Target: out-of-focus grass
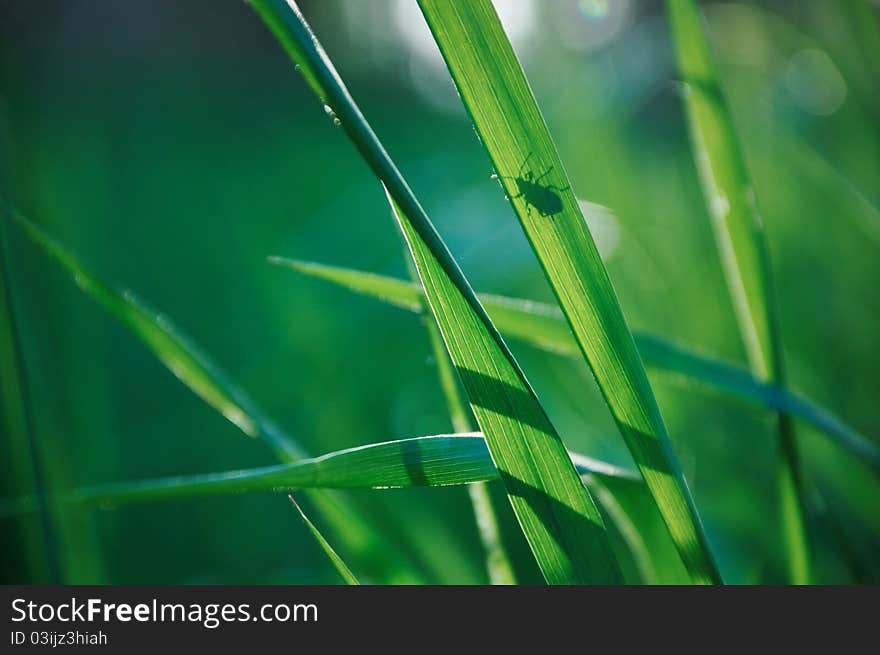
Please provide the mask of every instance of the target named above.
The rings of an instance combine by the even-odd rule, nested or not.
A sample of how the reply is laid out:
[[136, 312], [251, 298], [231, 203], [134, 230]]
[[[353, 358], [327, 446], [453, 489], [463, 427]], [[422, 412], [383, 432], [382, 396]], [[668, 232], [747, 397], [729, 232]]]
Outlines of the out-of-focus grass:
[[[210, 29], [193, 34], [194, 10], [182, 2], [104, 3], [42, 12], [22, 1], [4, 9], [0, 90], [10, 118], [16, 179], [9, 196], [107, 279], [123, 281], [184, 325], [279, 422], [319, 453], [387, 438], [445, 431], [446, 411], [421, 329], [398, 312], [320, 285], [296, 282], [264, 261], [273, 252], [403, 277], [396, 235], [367, 170], [328, 121], [314, 121], [307, 89], [289, 82], [288, 64], [245, 5], [218, 3]], [[876, 338], [880, 302], [865, 281], [880, 277], [876, 240], [866, 237], [851, 188], [876, 205], [880, 180], [876, 110], [855, 80], [862, 47], [830, 19], [838, 3], [807, 2], [797, 14], [736, 3], [705, 7], [720, 69], [761, 203], [770, 244], [792, 388], [832, 410], [869, 439], [879, 434]], [[515, 43], [576, 190], [615, 211], [620, 240], [605, 261], [630, 324], [731, 360], [745, 361], [725, 295], [689, 151], [684, 122], [672, 86], [672, 52], [660, 7], [634, 3], [616, 39], [584, 51], [567, 39], [542, 37], [561, 30], [555, 12], [535, 12], [531, 38]], [[144, 350], [13, 232], [8, 256], [34, 397], [36, 434], [58, 438], [78, 485], [265, 465], [268, 455], [169, 378]], [[393, 32], [382, 42], [367, 21], [349, 33], [343, 4], [319, 1], [305, 8], [322, 33], [337, 34], [328, 47], [357, 95], [477, 289], [519, 297], [551, 298], [524, 239], [517, 233], [465, 117], [424, 99], [410, 77], [434, 66]], [[287, 499], [248, 496], [101, 511], [99, 521], [108, 580], [123, 582], [335, 582], [334, 573], [291, 517]], [[674, 380], [654, 379], [654, 390], [729, 582], [781, 581], [784, 569], [771, 514], [757, 511], [772, 493], [771, 427], [766, 416]], [[438, 581], [483, 581], [481, 549], [462, 488], [356, 493], [367, 507], [382, 507], [416, 540], [430, 534]], [[610, 461], [631, 465], [584, 365], [512, 345], [567, 444]], [[801, 436], [805, 469], [822, 487], [859, 549], [876, 558], [880, 528], [875, 479], [806, 427]], [[808, 112], [796, 83], [803, 50], [826, 51], [846, 86], [843, 103], [829, 116]], [[817, 543], [815, 578], [829, 582], [851, 579], [830, 543]], [[538, 580], [507, 512], [500, 518], [522, 582]], [[836, 175], [809, 168], [803, 145], [820, 154]], [[829, 78], [807, 66], [808, 87], [826, 92]], [[6, 558], [7, 580], [21, 580], [22, 569]], [[169, 528], [160, 540], [149, 527], [160, 518]], [[402, 66], [372, 65], [390, 53]], [[352, 347], [366, 333], [372, 349]], [[379, 366], [375, 352], [397, 353]], [[292, 311], [321, 302], [322, 312]], [[352, 239], [336, 239], [344, 224]], [[378, 15], [394, 5], [376, 2]]]

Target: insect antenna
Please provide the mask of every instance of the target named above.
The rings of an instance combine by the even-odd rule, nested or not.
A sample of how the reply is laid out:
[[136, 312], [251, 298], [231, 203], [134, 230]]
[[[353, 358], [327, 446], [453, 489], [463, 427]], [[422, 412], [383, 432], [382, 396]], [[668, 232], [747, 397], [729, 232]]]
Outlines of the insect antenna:
[[[523, 172], [526, 167], [529, 160], [534, 153], [530, 152], [525, 158], [521, 164], [516, 175], [517, 176], [507, 176], [496, 173], [492, 175], [492, 179], [499, 179], [503, 180], [506, 179], [511, 180], [523, 179]], [[553, 169], [551, 167], [547, 172]]]

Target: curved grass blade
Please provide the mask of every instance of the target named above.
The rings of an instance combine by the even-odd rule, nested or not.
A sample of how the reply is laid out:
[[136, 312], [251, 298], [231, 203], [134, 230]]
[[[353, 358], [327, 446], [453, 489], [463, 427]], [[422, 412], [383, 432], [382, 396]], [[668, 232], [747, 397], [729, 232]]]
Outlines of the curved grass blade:
[[165, 316], [151, 309], [129, 289], [117, 290], [103, 283], [84, 268], [73, 255], [35, 224], [13, 209], [9, 209], [12, 218], [34, 242], [71, 274], [78, 286], [139, 338], [180, 381], [250, 437], [264, 437], [282, 460], [291, 461], [305, 456], [305, 450], [281, 433], [280, 429], [260, 412], [245, 392], [236, 385], [186, 336]]
[[630, 450], [696, 583], [721, 583], [721, 579], [693, 501], [674, 452], [645, 371], [608, 276], [551, 137], [519, 63], [490, 1], [419, 0], [420, 6], [500, 180]]
[[[708, 39], [702, 27], [699, 12], [694, 0], [668, 0], [667, 4], [680, 74], [685, 85], [685, 98], [691, 142], [723, 269], [751, 369], [756, 378], [785, 387], [785, 376], [777, 309], [773, 296], [771, 271], [766, 238], [754, 191], [716, 71]], [[799, 458], [793, 423], [789, 415], [780, 412], [778, 417], [779, 447], [777, 474], [782, 531], [787, 554], [789, 580], [796, 584], [809, 584], [811, 575], [810, 554], [805, 515], [804, 489], [799, 466]]]
[[[649, 368], [699, 382], [714, 389], [802, 419], [832, 439], [880, 474], [880, 447], [827, 410], [785, 388], [761, 381], [742, 368], [702, 354], [653, 334], [634, 330], [633, 335], [642, 359]], [[560, 310], [554, 306], [535, 301], [478, 293], [479, 300], [503, 334], [547, 351], [579, 358], [580, 352]], [[271, 256], [271, 262], [381, 300], [413, 312], [421, 312], [419, 301], [423, 293], [420, 287], [405, 281], [361, 271]]]
[[532, 390], [439, 235], [355, 103], [293, 0], [252, 0], [252, 4], [310, 82], [315, 91], [386, 188], [393, 209], [407, 241], [428, 300], [449, 353], [461, 379], [476, 418], [484, 434], [521, 527], [546, 580], [552, 584], [617, 582], [621, 579], [602, 520], [588, 492], [580, 482], [563, 445]]
[[[113, 508], [130, 504], [194, 498], [202, 496], [340, 488], [388, 489], [409, 487], [466, 485], [470, 488], [500, 478], [481, 433], [421, 437], [373, 444], [333, 452], [294, 463], [244, 470], [107, 484], [79, 489], [58, 501]], [[615, 526], [633, 557], [640, 572], [639, 582], [681, 583], [683, 578], [675, 577], [682, 566], [664, 526], [659, 534], [651, 525], [662, 521], [638, 473], [575, 453], [569, 453], [580, 478], [592, 490], [604, 513]], [[40, 496], [28, 496], [12, 499], [0, 499], [0, 518], [32, 513], [38, 509]]]
[[290, 501], [296, 510], [309, 531], [322, 549], [344, 582], [349, 585], [359, 585], [359, 582], [349, 568], [305, 513], [292, 495], [287, 495]]
[[[249, 436], [264, 438], [281, 462], [292, 462], [308, 456], [304, 447], [284, 433], [272, 420], [265, 416], [250, 397], [227, 377], [225, 373], [166, 317], [150, 309], [129, 290], [117, 290], [99, 280], [82, 266], [73, 255], [36, 225], [10, 207], [8, 212], [12, 218], [34, 242], [70, 273], [79, 287], [139, 338], [179, 380]], [[402, 582], [415, 582], [423, 578], [428, 567], [414, 553], [405, 551], [379, 534], [376, 528], [366, 522], [344, 497], [329, 492], [311, 492], [311, 499], [330, 523], [338, 536], [352, 551], [363, 555], [382, 575], [402, 571]], [[387, 552], [391, 547], [397, 556], [396, 561], [389, 560]]]
[[[310, 489], [383, 489], [453, 486], [500, 479], [482, 433], [427, 436], [376, 443], [337, 451], [296, 462], [242, 470], [105, 484], [78, 489], [65, 498], [66, 502], [102, 505], [106, 507], [210, 495], [225, 495], [255, 492], [287, 492]], [[642, 480], [636, 472], [571, 452], [570, 457], [579, 476], [588, 476], [605, 484], [616, 494], [622, 489], [641, 486]], [[38, 497], [27, 497], [4, 500], [0, 506], [0, 516], [8, 516], [36, 510]]]
[[[330, 453], [295, 463], [245, 470], [108, 484], [79, 489], [61, 500], [67, 503], [97, 505], [108, 508], [130, 504], [194, 498], [201, 496], [337, 488], [360, 488], [383, 489], [422, 486], [468, 485], [468, 489], [500, 478], [480, 432], [424, 437], [372, 444]], [[662, 521], [638, 473], [575, 453], [569, 453], [575, 468], [623, 539], [640, 572], [639, 583], [681, 583], [683, 578], [674, 576], [682, 566], [664, 527], [659, 535], [650, 525]], [[40, 496], [28, 496], [14, 499], [0, 499], [0, 518], [32, 513], [38, 509]], [[492, 578], [498, 584], [508, 582], [507, 577]]]

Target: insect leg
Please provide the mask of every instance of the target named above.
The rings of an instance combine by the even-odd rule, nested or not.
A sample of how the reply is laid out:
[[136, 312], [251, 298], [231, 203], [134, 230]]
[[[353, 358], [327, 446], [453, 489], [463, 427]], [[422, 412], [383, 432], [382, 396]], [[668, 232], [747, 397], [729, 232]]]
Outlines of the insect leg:
[[539, 182], [542, 179], [548, 175], [552, 171], [554, 167], [552, 166], [551, 166], [535, 180], [535, 183]]
[[530, 152], [523, 161], [518, 171], [517, 177], [522, 177], [523, 171], [525, 168], [529, 160], [532, 156], [535, 153], [531, 152]]
[[546, 188], [557, 192], [557, 193], [561, 193], [570, 190], [570, 185], [565, 186], [567, 187], [561, 188], [555, 185], [547, 185]]

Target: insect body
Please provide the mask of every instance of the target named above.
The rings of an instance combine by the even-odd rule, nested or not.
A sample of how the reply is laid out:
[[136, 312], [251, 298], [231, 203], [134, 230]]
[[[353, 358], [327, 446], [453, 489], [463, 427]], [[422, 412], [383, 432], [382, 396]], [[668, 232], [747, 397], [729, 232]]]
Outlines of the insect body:
[[561, 188], [554, 185], [542, 184], [541, 180], [553, 170], [552, 166], [536, 178], [531, 170], [525, 170], [528, 161], [531, 156], [531, 152], [522, 163], [516, 177], [499, 176], [503, 179], [513, 179], [516, 185], [517, 192], [511, 199], [523, 198], [526, 204], [527, 212], [530, 217], [533, 207], [541, 216], [548, 217], [560, 213], [563, 209], [562, 199], [559, 194], [569, 189], [569, 187]]

